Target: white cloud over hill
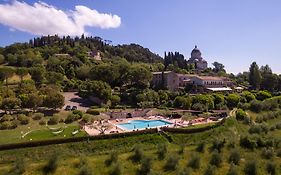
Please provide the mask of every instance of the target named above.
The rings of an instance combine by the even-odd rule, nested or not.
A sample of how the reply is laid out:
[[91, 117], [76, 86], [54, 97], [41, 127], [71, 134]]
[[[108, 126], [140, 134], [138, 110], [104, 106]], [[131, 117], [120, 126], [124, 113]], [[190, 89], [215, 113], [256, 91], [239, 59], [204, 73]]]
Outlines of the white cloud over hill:
[[51, 35], [55, 34], [62, 35], [72, 35], [70, 36], [80, 35], [87, 32], [85, 31], [85, 27], [98, 27], [103, 29], [114, 28], [118, 28], [121, 24], [121, 19], [119, 16], [110, 14], [100, 13], [96, 10], [81, 5], [75, 6], [75, 10], [71, 11], [64, 11], [40, 1], [30, 5], [24, 2], [14, 1], [12, 3], [0, 4], [0, 23], [14, 29], [21, 31], [26, 32], [37, 35]]

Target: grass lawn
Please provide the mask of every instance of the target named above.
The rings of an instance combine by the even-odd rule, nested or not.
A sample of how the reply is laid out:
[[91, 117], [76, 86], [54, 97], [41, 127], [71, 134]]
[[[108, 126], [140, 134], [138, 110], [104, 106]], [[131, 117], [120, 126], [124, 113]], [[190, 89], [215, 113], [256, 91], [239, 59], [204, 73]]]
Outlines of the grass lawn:
[[[63, 133], [60, 134], [55, 136], [45, 125], [40, 125], [38, 121], [31, 119], [30, 120], [29, 124], [25, 125], [21, 125], [19, 124], [17, 128], [9, 130], [0, 130], [0, 144], [16, 143], [26, 141], [31, 139], [34, 140], [49, 139], [53, 138], [64, 137], [65, 134], [66, 136], [67, 137], [72, 136], [71, 132], [75, 129], [79, 128], [79, 126], [77, 122], [72, 123], [70, 124], [66, 124], [60, 123], [56, 125], [50, 125], [49, 127], [53, 128], [57, 128], [62, 127], [62, 128], [66, 127]], [[66, 118], [69, 112], [65, 111], [62, 111], [57, 114], [62, 118]], [[75, 136], [82, 136], [86, 134], [85, 132], [80, 132], [80, 133]], [[50, 118], [50, 116], [46, 116], [42, 119], [46, 121]], [[29, 133], [27, 132], [31, 132], [28, 134], [23, 138], [22, 137], [24, 134]]]
[[60, 125], [62, 126], [56, 125], [64, 131], [58, 134], [53, 134], [53, 133], [50, 129], [46, 128], [47, 129], [36, 130], [26, 135], [24, 140], [38, 140], [53, 139], [67, 137], [73, 137], [85, 136], [88, 134], [84, 131], [81, 131], [77, 134], [74, 136], [72, 134], [73, 131], [78, 130], [79, 130], [80, 127], [77, 125]]

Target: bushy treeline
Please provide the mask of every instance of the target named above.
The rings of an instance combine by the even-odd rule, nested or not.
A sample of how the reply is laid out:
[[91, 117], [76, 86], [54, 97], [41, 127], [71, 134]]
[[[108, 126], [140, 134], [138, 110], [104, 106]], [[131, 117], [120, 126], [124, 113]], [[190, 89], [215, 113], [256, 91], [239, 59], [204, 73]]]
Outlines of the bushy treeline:
[[61, 108], [64, 104], [64, 98], [60, 91], [59, 87], [48, 85], [44, 86], [36, 87], [33, 81], [23, 81], [20, 85], [15, 87], [5, 86], [0, 86], [0, 109], [4, 110], [7, 113], [15, 109], [29, 108], [30, 109], [35, 110], [39, 107], [44, 107], [54, 109]]
[[147, 107], [155, 107], [159, 106], [166, 107], [186, 109], [191, 109], [195, 110], [204, 111], [216, 109], [218, 110], [223, 109], [232, 109], [236, 107], [242, 108], [243, 110], [250, 109], [256, 112], [263, 110], [272, 110], [281, 108], [280, 107], [281, 96], [276, 96], [272, 97], [272, 94], [266, 91], [245, 91], [241, 93], [235, 93], [225, 94], [221, 93], [203, 94], [199, 94], [190, 96], [190, 95], [182, 93], [172, 93], [168, 91], [162, 90], [156, 91], [149, 89], [145, 89], [136, 95], [136, 99], [137, 105]]

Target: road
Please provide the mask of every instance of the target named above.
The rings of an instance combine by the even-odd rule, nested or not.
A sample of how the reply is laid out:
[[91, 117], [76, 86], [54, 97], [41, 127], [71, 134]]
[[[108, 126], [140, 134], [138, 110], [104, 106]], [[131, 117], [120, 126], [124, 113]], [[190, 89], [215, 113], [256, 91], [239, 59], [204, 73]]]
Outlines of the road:
[[77, 106], [78, 110], [85, 111], [90, 108], [91, 104], [91, 102], [89, 100], [85, 99], [82, 98], [77, 95], [77, 92], [64, 92], [63, 95], [65, 98], [65, 104], [63, 108], [63, 111], [67, 105], [72, 106], [70, 107], [75, 106]]

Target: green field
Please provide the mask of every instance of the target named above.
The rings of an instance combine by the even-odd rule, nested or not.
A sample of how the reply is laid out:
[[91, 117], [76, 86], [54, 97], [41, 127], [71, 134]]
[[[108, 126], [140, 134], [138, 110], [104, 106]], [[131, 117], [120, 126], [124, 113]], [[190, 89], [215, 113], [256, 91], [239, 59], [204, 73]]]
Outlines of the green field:
[[[230, 166], [228, 160], [230, 153], [234, 148], [239, 150], [241, 158], [237, 170], [239, 174], [244, 174], [244, 170], [246, 163], [250, 160], [256, 160], [258, 175], [267, 174], [266, 169], [266, 164], [273, 161], [277, 165], [276, 170], [277, 175], [281, 173], [281, 158], [277, 156], [277, 151], [281, 149], [281, 145], [274, 146], [274, 155], [270, 158], [263, 158], [262, 153], [264, 148], [256, 148], [252, 150], [244, 148], [239, 145], [239, 136], [248, 134], [250, 126], [233, 118], [229, 118], [222, 126], [200, 133], [190, 134], [178, 134], [168, 133], [172, 139], [171, 143], [162, 134], [149, 134], [112, 139], [96, 140], [85, 142], [61, 144], [38, 147], [5, 151], [0, 151], [0, 174], [6, 174], [12, 170], [17, 158], [23, 158], [27, 162], [25, 175], [38, 174], [43, 174], [42, 169], [52, 154], [59, 154], [59, 160], [58, 167], [53, 174], [78, 174], [80, 170], [77, 166], [80, 161], [80, 157], [85, 157], [88, 161], [88, 168], [95, 174], [108, 174], [112, 170], [113, 166], [107, 167], [104, 162], [112, 151], [118, 152], [118, 160], [122, 173], [126, 175], [136, 174], [142, 163], [133, 163], [130, 158], [133, 154], [132, 150], [134, 145], [139, 144], [144, 151], [144, 155], [151, 158], [151, 174], [163, 174], [169, 175], [176, 174], [183, 169], [187, 167], [187, 163], [194, 154], [200, 156], [200, 168], [196, 170], [191, 170], [191, 174], [198, 175], [204, 174], [209, 165], [211, 157], [214, 152], [211, 149], [215, 140], [226, 141], [220, 154], [222, 158], [222, 164], [217, 168], [215, 168], [215, 174], [226, 174]], [[164, 166], [170, 154], [173, 157], [178, 157], [179, 162], [175, 170], [165, 170]], [[166, 158], [160, 161], [157, 157], [157, 149], [158, 145], [163, 143], [167, 144], [168, 149]], [[261, 137], [268, 139], [273, 138], [280, 141], [281, 130], [273, 130], [265, 134], [261, 134]], [[195, 151], [196, 147], [202, 142], [206, 142], [205, 151], [201, 153]], [[280, 122], [280, 118], [267, 121], [267, 125], [272, 125]], [[179, 154], [180, 145], [184, 145], [184, 152]]]

